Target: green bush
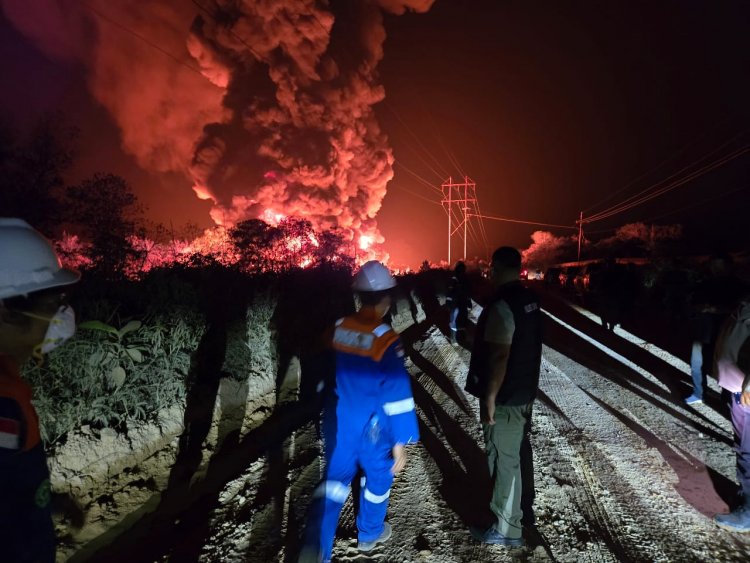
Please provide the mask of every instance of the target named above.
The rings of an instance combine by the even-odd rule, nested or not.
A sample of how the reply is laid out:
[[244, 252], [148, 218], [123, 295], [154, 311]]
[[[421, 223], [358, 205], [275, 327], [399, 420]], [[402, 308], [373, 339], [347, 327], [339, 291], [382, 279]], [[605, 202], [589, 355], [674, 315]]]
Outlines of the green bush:
[[185, 379], [190, 368], [191, 355], [197, 346], [205, 327], [201, 316], [193, 311], [184, 309], [147, 316], [142, 320], [130, 320], [118, 328], [99, 321], [82, 322], [74, 338], [64, 346], [51, 352], [43, 365], [29, 365], [24, 375], [34, 388], [36, 409], [39, 414], [43, 439], [51, 446], [72, 430], [88, 424], [96, 428], [108, 426], [118, 427], [127, 421], [142, 421], [153, 419], [160, 410], [183, 401], [186, 393]]

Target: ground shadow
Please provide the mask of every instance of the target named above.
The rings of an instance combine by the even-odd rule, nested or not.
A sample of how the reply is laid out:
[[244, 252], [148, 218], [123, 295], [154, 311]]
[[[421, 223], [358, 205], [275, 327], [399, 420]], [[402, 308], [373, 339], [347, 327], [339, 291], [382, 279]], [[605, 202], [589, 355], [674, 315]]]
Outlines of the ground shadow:
[[[715, 423], [698, 412], [693, 413], [702, 423], [697, 421], [683, 413], [675, 407], [685, 408], [683, 403], [671, 393], [667, 393], [656, 383], [649, 380], [598, 348], [588, 341], [576, 335], [549, 318], [545, 316], [544, 325], [545, 344], [576, 362], [643, 399], [673, 417], [720, 442], [730, 445], [732, 440], [720, 433]], [[653, 395], [658, 396], [669, 402], [666, 404], [656, 399]]]
[[[674, 486], [675, 490], [682, 496], [684, 500], [702, 514], [711, 517], [717, 513], [723, 512], [733, 502], [737, 495], [737, 487], [733, 482], [719, 474], [689, 452], [665, 441], [643, 426], [584, 389], [584, 393], [608, 413], [617, 419], [638, 436], [649, 446], [655, 448], [674, 471], [678, 478], [678, 482]], [[709, 493], [710, 489], [716, 490], [717, 496]]]

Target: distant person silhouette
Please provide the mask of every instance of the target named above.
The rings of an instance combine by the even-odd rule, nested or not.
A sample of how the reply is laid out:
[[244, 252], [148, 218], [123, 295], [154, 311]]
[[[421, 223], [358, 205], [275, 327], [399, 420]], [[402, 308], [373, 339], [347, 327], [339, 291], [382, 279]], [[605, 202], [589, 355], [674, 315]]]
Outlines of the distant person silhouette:
[[707, 264], [708, 271], [704, 278], [695, 286], [691, 301], [691, 325], [692, 340], [690, 361], [693, 391], [684, 401], [689, 405], [700, 404], [703, 400], [707, 372], [705, 358], [713, 357], [712, 350], [720, 327], [742, 296], [745, 290], [743, 282], [733, 274], [733, 261], [728, 254], [717, 254], [710, 257]]
[[446, 303], [450, 311], [450, 319], [449, 323], [451, 334], [451, 342], [454, 346], [459, 344], [459, 331], [465, 332], [468, 321], [468, 311], [471, 307], [470, 286], [466, 273], [466, 267], [463, 261], [459, 261], [456, 265], [448, 289]]

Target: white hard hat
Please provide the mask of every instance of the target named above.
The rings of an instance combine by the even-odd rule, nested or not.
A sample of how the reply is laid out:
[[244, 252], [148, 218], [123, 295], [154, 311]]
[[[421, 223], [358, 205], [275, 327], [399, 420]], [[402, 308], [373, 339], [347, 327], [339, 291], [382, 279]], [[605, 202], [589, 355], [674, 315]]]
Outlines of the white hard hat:
[[12, 218], [0, 218], [0, 299], [18, 296], [45, 289], [72, 284], [80, 280], [80, 274], [73, 270], [63, 268], [50, 241], [23, 220]]
[[379, 262], [374, 260], [365, 262], [355, 276], [352, 287], [355, 291], [368, 292], [375, 292], [390, 289], [396, 286], [396, 281], [386, 266]]

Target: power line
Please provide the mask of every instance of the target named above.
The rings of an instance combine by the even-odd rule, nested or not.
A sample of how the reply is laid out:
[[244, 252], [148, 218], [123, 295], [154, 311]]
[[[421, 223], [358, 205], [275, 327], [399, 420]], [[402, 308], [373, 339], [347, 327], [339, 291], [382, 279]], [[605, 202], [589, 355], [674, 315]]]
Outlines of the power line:
[[694, 179], [699, 177], [713, 170], [742, 155], [750, 150], [750, 146], [745, 146], [723, 157], [692, 172], [686, 176], [658, 189], [654, 192], [643, 195], [639, 198], [631, 201], [627, 200], [616, 207], [583, 220], [584, 224], [601, 220], [623, 212], [642, 204], [690, 182]]
[[707, 159], [734, 141], [744, 133], [744, 130], [714, 149], [710, 151], [697, 160], [691, 163], [656, 183], [627, 198], [618, 204], [599, 212], [588, 218], [590, 220], [596, 220], [600, 217], [613, 211], [654, 189], [665, 182], [677, 176], [683, 172], [693, 167]]
[[411, 149], [437, 177], [442, 178], [450, 175], [435, 156], [430, 152], [421, 140], [405, 122], [391, 105], [384, 101], [383, 104], [396, 118], [406, 131], [414, 138], [425, 153], [433, 162], [437, 169], [425, 159], [421, 157], [417, 151], [410, 147]]
[[202, 72], [198, 69], [187, 63], [175, 55], [166, 50], [139, 33], [105, 15], [92, 6], [85, 2], [80, 3], [101, 19], [130, 34], [157, 50], [177, 63], [191, 71], [196, 73], [203, 77]]
[[693, 208], [699, 205], [702, 205], [710, 201], [725, 197], [733, 193], [747, 189], [749, 186], [745, 185], [725, 192], [682, 207], [644, 220], [644, 222], [649, 222], [671, 215], [678, 213], [685, 210]]
[[576, 230], [579, 228], [568, 225], [549, 224], [540, 222], [512, 219], [504, 217], [500, 217], [483, 215], [471, 215], [480, 217], [484, 219], [509, 222], [521, 224], [526, 224], [552, 227], [570, 229]]
[[403, 187], [397, 184], [393, 184], [396, 188], [406, 192], [414, 196], [424, 200], [430, 203], [436, 204], [437, 205], [441, 205], [439, 201], [432, 200], [418, 193]]
[[[258, 54], [248, 42], [243, 38], [235, 32], [232, 28], [228, 26], [224, 26], [228, 31], [229, 33], [246, 46], [249, 51], [259, 60], [264, 60], [259, 53]], [[207, 14], [219, 25], [223, 25], [218, 19], [215, 13], [212, 12], [202, 4], [196, 0], [191, 0], [194, 5]], [[216, 8], [218, 12], [220, 9], [217, 5]], [[321, 26], [320, 22], [318, 22]]]
[[[655, 172], [668, 162], [686, 151], [690, 147], [696, 144], [701, 139], [707, 135], [709, 131], [705, 131], [680, 149], [675, 153], [665, 159], [656, 166], [633, 179], [620, 189], [613, 192], [603, 199], [583, 210], [584, 214], [605, 202], [610, 200], [615, 196], [633, 185], [643, 178]], [[743, 131], [721, 146], [724, 146], [735, 139], [745, 131]], [[716, 128], [726, 122], [726, 119], [715, 126]]]
[[415, 172], [405, 165], [399, 160], [394, 159], [394, 163], [402, 168], [414, 177], [423, 184], [428, 187], [439, 193], [441, 193], [439, 189], [427, 180], [417, 173]]

